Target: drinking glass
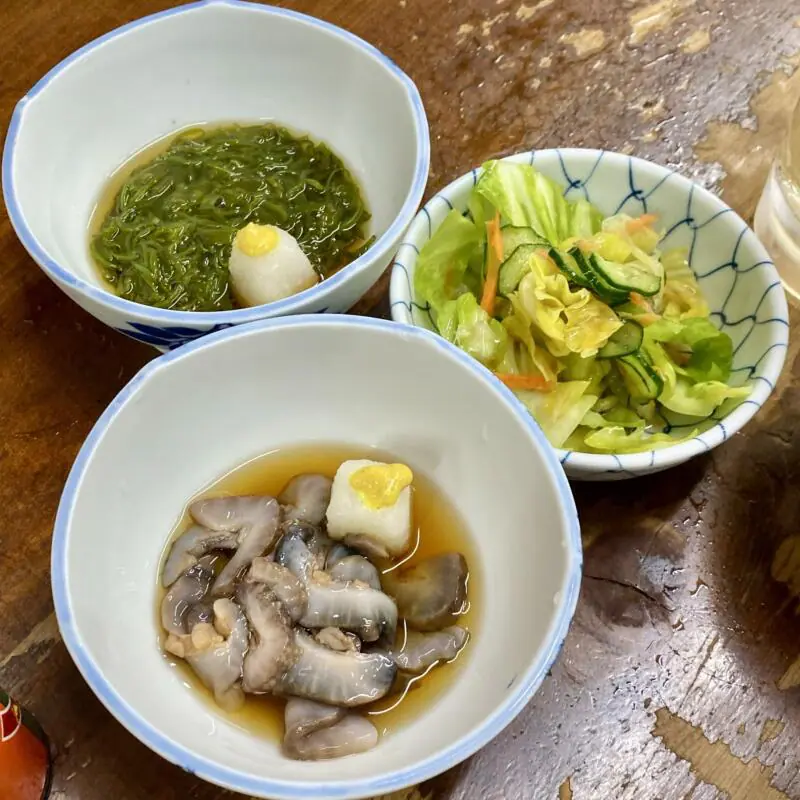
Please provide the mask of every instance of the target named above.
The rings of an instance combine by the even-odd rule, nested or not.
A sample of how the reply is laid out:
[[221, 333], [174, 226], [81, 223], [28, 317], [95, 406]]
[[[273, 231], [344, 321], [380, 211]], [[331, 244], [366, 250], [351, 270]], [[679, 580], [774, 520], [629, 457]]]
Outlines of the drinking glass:
[[800, 301], [800, 101], [788, 117], [787, 130], [782, 140], [755, 213], [754, 228], [757, 235], [770, 253], [787, 293]]

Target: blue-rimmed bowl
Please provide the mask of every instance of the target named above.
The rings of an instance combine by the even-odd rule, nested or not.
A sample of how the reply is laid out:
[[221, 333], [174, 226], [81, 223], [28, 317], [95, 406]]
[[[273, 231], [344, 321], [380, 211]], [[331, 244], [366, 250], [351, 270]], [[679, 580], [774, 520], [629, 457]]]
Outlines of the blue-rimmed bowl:
[[[788, 342], [788, 310], [782, 285], [769, 255], [745, 222], [716, 196], [672, 170], [635, 157], [611, 152], [583, 149], [550, 149], [511, 155], [507, 160], [534, 164], [543, 174], [563, 185], [565, 198], [586, 198], [607, 215], [624, 212], [635, 216], [647, 212], [659, 214], [659, 224], [667, 229], [663, 248], [687, 248], [689, 261], [710, 308], [712, 321], [731, 336], [734, 344], [733, 384], [752, 384], [752, 392], [746, 400], [723, 406], [703, 422], [673, 416], [666, 418], [676, 438], [698, 428], [700, 432], [694, 439], [657, 450], [625, 455], [596, 455], [557, 449], [558, 456], [570, 479], [613, 480], [656, 472], [684, 462], [719, 445], [742, 428], [762, 406], [773, 389], [783, 366]], [[419, 251], [452, 208], [463, 210], [481, 169], [473, 169], [444, 188], [425, 205], [409, 228], [395, 259], [390, 285], [392, 316], [397, 321], [435, 330], [429, 309], [414, 296], [414, 271]]]
[[[374, 797], [423, 781], [468, 757], [508, 725], [536, 691], [561, 647], [577, 601], [581, 570], [581, 547], [577, 515], [565, 474], [537, 426], [517, 399], [463, 352], [425, 330], [367, 318], [310, 315], [262, 321], [213, 334], [151, 361], [112, 402], [89, 435], [68, 478], [57, 516], [52, 549], [52, 582], [56, 612], [63, 639], [85, 679], [107, 708], [138, 738], [167, 759], [209, 781], [252, 796], [284, 800]], [[314, 443], [343, 444], [388, 452], [426, 474], [461, 511], [472, 539], [471, 600], [478, 614], [474, 633], [450, 684], [424, 712], [383, 737], [374, 751], [333, 761], [301, 763], [283, 758], [279, 743], [247, 733], [197, 695], [161, 657], [156, 626], [156, 577], [162, 549], [188, 498], [232, 468], [273, 449]]]
[[[92, 42], [55, 67], [18, 103], [10, 124], [3, 157], [3, 188], [8, 213], [19, 238], [36, 262], [79, 305], [113, 328], [165, 350], [220, 328], [278, 315], [347, 310], [374, 284], [388, 264], [422, 197], [429, 168], [429, 132], [417, 87], [394, 63], [367, 42], [331, 24], [292, 11], [235, 0], [212, 0], [183, 6], [140, 19]], [[371, 232], [378, 238], [368, 252], [322, 283], [297, 295], [263, 306], [223, 312], [196, 313], [155, 309], [117, 297], [102, 283], [87, 249], [89, 218], [109, 176], [142, 147], [186, 126], [208, 122], [273, 120], [329, 144], [344, 160], [361, 185], [372, 214]]]

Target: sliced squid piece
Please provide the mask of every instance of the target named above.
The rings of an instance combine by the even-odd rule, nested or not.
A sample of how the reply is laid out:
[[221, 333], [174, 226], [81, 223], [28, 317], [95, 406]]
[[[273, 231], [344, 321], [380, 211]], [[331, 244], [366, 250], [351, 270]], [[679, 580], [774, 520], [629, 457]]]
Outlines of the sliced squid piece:
[[311, 554], [313, 566], [314, 570], [324, 570], [327, 559], [327, 555], [334, 542], [320, 528], [316, 528], [307, 540], [307, 545]]
[[296, 520], [318, 525], [323, 521], [330, 501], [332, 483], [331, 479], [323, 475], [315, 474], [301, 474], [292, 478], [277, 498], [283, 507], [284, 519], [289, 521]]
[[344, 536], [343, 541], [353, 550], [364, 555], [370, 559], [381, 561], [386, 561], [392, 559], [392, 552], [384, 545], [374, 537], [364, 534], [349, 534]]
[[328, 552], [326, 559], [325, 569], [328, 570], [339, 561], [349, 556], [358, 555], [358, 552], [354, 549], [347, 546], [341, 542], [334, 542]]
[[289, 698], [285, 711], [285, 733], [283, 745], [285, 754], [291, 758], [301, 760], [319, 760], [335, 758], [368, 751], [378, 743], [378, 732], [374, 725], [362, 716], [337, 708], [301, 698]]
[[[221, 707], [231, 711], [239, 709], [245, 700], [240, 682], [242, 675], [245, 654], [248, 648], [249, 635], [247, 621], [240, 607], [230, 599], [224, 598], [216, 601], [213, 606], [215, 621], [219, 619], [219, 627], [205, 623], [196, 624], [190, 635], [177, 636], [170, 635], [165, 646], [168, 651], [185, 659], [204, 684], [213, 692], [216, 701]], [[218, 628], [227, 631], [227, 637], [220, 634]]]
[[163, 628], [169, 633], [180, 635], [191, 632], [194, 622], [200, 621], [193, 618], [189, 623], [188, 616], [195, 604], [200, 604], [205, 598], [208, 593], [214, 578], [214, 556], [204, 556], [182, 574], [169, 588], [161, 603], [161, 620]]
[[355, 581], [347, 582], [334, 581], [325, 572], [317, 572], [306, 584], [308, 602], [306, 610], [299, 623], [304, 627], [314, 629], [319, 628], [334, 627], [354, 633], [367, 642], [382, 640], [389, 642], [394, 641], [397, 624], [398, 612], [394, 601], [381, 591], [373, 589], [366, 584]]
[[332, 563], [334, 564], [327, 569], [328, 573], [334, 580], [346, 582], [353, 581], [358, 581], [365, 584], [376, 590], [381, 591], [380, 575], [376, 567], [366, 558], [360, 555], [348, 555]]
[[237, 545], [235, 553], [220, 573], [212, 587], [212, 594], [219, 596], [233, 593], [235, 581], [241, 571], [249, 567], [253, 559], [270, 550], [279, 535], [280, 508], [275, 498], [256, 496], [240, 496], [236, 497], [221, 497], [202, 499], [191, 504], [189, 511], [196, 522], [214, 531], [233, 533], [237, 534]]
[[163, 587], [169, 587], [185, 572], [196, 564], [200, 558], [215, 550], [234, 550], [238, 544], [238, 537], [234, 532], [212, 530], [200, 525], [193, 525], [175, 540], [171, 547], [170, 552], [162, 572], [162, 583]]
[[251, 629], [252, 640], [243, 663], [243, 687], [245, 692], [258, 693], [270, 692], [290, 665], [294, 662], [299, 654], [293, 636], [290, 618], [275, 594], [264, 585], [256, 582], [245, 582], [239, 585], [237, 596], [244, 610]]
[[387, 590], [396, 600], [399, 615], [414, 629], [422, 631], [439, 630], [453, 623], [463, 611], [466, 600], [468, 571], [466, 560], [460, 553], [450, 552], [428, 558], [411, 567], [386, 574], [384, 579]]
[[292, 621], [296, 622], [305, 614], [308, 602], [307, 590], [301, 580], [285, 567], [264, 557], [260, 557], [253, 560], [248, 576], [248, 580], [265, 584], [282, 604]]
[[458, 626], [452, 626], [439, 631], [426, 633], [408, 632], [405, 644], [401, 650], [389, 654], [401, 671], [416, 674], [421, 674], [439, 661], [449, 661], [455, 658], [468, 641], [469, 635], [465, 629]]
[[275, 550], [275, 561], [289, 570], [303, 582], [307, 582], [315, 571], [323, 569], [326, 562], [326, 558], [331, 542], [317, 526], [302, 522], [291, 522], [283, 526], [284, 532]]
[[390, 690], [398, 670], [391, 658], [379, 653], [338, 652], [321, 645], [307, 634], [295, 629], [294, 640], [299, 656], [280, 679], [275, 688], [276, 693], [291, 696], [300, 697], [335, 706], [352, 707], [372, 702], [386, 695]]
[[366, 641], [375, 641], [381, 638], [389, 642], [393, 641], [397, 622], [397, 611], [394, 601], [382, 592], [367, 585], [353, 581], [348, 583], [335, 581], [322, 570], [329, 548], [321, 538], [319, 529], [306, 523], [289, 523], [275, 551], [276, 564], [286, 568], [302, 582], [307, 592], [307, 606], [299, 621], [302, 626], [309, 628], [337, 627], [355, 633]]

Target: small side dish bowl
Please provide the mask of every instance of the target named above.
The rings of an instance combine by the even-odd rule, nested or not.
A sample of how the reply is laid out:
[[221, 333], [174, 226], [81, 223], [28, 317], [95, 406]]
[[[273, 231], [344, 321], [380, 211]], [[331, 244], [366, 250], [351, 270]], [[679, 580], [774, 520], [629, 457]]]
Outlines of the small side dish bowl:
[[[293, 11], [234, 0], [211, 0], [182, 6], [137, 20], [86, 45], [46, 74], [17, 105], [9, 127], [3, 158], [3, 189], [9, 217], [24, 246], [48, 276], [84, 309], [117, 330], [166, 350], [214, 330], [263, 318], [300, 313], [346, 311], [374, 284], [388, 264], [423, 195], [429, 167], [429, 132], [417, 87], [397, 66], [370, 44], [331, 24]], [[139, 149], [185, 127], [202, 123], [274, 121], [329, 145], [345, 162], [362, 189], [372, 215], [370, 231], [376, 238], [368, 251], [328, 279], [293, 296], [266, 305], [229, 311], [193, 312], [157, 309], [117, 297], [102, 281], [89, 253], [89, 220], [107, 179]]]
[[[650, 474], [679, 464], [712, 449], [741, 429], [756, 413], [773, 390], [784, 363], [788, 341], [788, 310], [781, 282], [767, 251], [744, 221], [719, 198], [673, 170], [641, 159], [618, 153], [584, 149], [551, 149], [514, 154], [505, 160], [531, 164], [545, 176], [562, 185], [567, 200], [586, 199], [607, 216], [625, 212], [633, 216], [653, 212], [666, 233], [662, 241], [664, 248], [687, 248], [689, 262], [710, 309], [711, 321], [731, 337], [734, 352], [731, 385], [751, 384], [751, 395], [732, 407], [724, 405], [698, 425], [696, 420], [677, 420], [672, 429], [685, 435], [697, 427], [700, 431], [694, 438], [658, 449], [630, 454], [595, 454], [555, 449], [569, 478], [587, 480], [614, 480]], [[416, 299], [414, 287], [415, 266], [420, 251], [451, 209], [465, 210], [469, 195], [482, 170], [477, 167], [451, 183], [430, 199], [413, 221], [397, 254], [391, 277], [391, 308], [394, 321], [436, 330], [428, 307]]]
[[[424, 330], [366, 318], [310, 315], [262, 321], [216, 333], [171, 352], [148, 364], [113, 400], [88, 437], [68, 478], [56, 519], [52, 553], [52, 582], [57, 618], [64, 641], [87, 682], [113, 715], [144, 743], [170, 761], [216, 784], [253, 796], [289, 800], [375, 797], [422, 781], [466, 758], [495, 737], [522, 709], [543, 681], [563, 642], [577, 600], [581, 570], [581, 544], [576, 511], [565, 475], [537, 426], [511, 392], [488, 377], [482, 367], [452, 345]], [[424, 712], [386, 735], [371, 752], [323, 762], [296, 762], [282, 756], [279, 742], [256, 737], [235, 725], [192, 690], [161, 656], [156, 618], [157, 572], [165, 542], [189, 497], [229, 470], [269, 450], [328, 443], [375, 449], [393, 455], [429, 477], [463, 517], [472, 540], [481, 597], [476, 632], [453, 681]]]

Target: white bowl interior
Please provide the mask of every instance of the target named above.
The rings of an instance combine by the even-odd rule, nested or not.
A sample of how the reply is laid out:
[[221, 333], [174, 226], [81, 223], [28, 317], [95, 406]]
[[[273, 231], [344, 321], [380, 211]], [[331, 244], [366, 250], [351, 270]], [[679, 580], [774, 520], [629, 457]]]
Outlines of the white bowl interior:
[[[387, 323], [296, 318], [214, 338], [212, 346], [187, 346], [134, 381], [95, 431], [69, 482], [56, 528], [54, 582], [59, 621], [78, 663], [102, 699], [115, 709], [116, 694], [141, 720], [122, 719], [145, 742], [149, 726], [208, 765], [219, 765], [254, 780], [345, 782], [355, 798], [354, 780], [370, 781], [434, 757], [486, 722], [505, 702], [521, 707], [520, 689], [547, 670], [574, 604], [580, 558], [574, 507], [557, 463], [513, 399], [447, 345], [427, 334]], [[479, 629], [457, 680], [426, 713], [393, 734], [372, 752], [327, 763], [298, 763], [282, 758], [276, 742], [255, 739], [229, 723], [186, 687], [159, 654], [155, 621], [156, 573], [166, 539], [188, 497], [228, 470], [272, 448], [315, 442], [339, 442], [389, 451], [428, 474], [462, 512], [474, 540], [482, 586]], [[201, 765], [192, 769], [223, 783], [230, 780]], [[60, 602], [59, 575], [65, 578], [67, 600]], [[308, 368], [309, 353], [315, 353], [313, 370]], [[506, 708], [504, 723], [514, 715]]]
[[102, 285], [88, 255], [88, 221], [106, 180], [123, 163], [144, 146], [188, 125], [208, 122], [273, 120], [328, 144], [343, 158], [362, 188], [373, 216], [370, 230], [379, 237], [396, 218], [411, 187], [418, 155], [414, 118], [407, 91], [397, 74], [378, 56], [329, 29], [299, 17], [253, 5], [214, 3], [186, 8], [113, 35], [99, 46], [79, 55], [30, 100], [24, 112], [13, 166], [20, 210], [43, 249], [62, 266], [93, 285]]

